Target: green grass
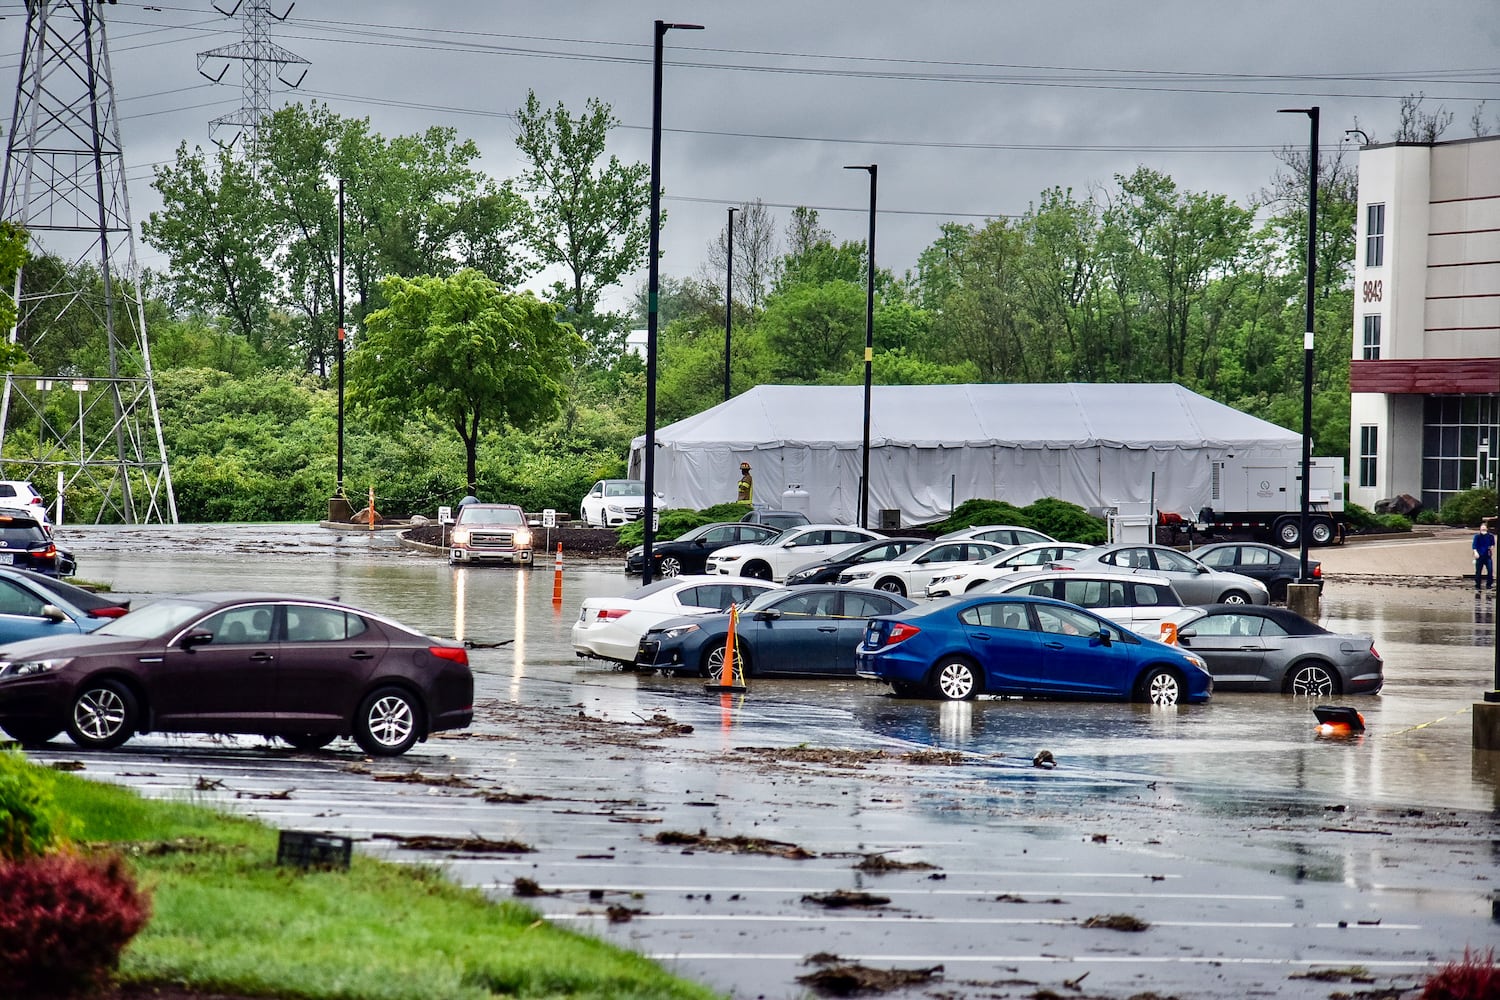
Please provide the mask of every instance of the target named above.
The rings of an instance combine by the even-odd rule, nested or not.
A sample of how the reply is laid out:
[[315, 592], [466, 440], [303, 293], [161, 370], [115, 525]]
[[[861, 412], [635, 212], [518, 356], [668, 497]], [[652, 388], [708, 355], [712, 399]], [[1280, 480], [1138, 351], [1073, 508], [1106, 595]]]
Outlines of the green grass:
[[490, 998], [707, 998], [718, 996], [709, 989], [674, 978], [645, 958], [542, 922], [535, 911], [510, 901], [492, 902], [476, 891], [458, 887], [431, 868], [402, 866], [355, 855], [350, 871], [306, 872], [275, 866], [277, 832], [262, 824], [187, 803], [148, 801], [122, 788], [57, 773], [53, 790], [62, 813], [71, 818], [70, 834], [76, 842], [120, 847], [152, 899], [152, 919], [122, 958], [119, 979], [128, 982], [171, 981], [202, 989], [299, 1000], [486, 1000]]

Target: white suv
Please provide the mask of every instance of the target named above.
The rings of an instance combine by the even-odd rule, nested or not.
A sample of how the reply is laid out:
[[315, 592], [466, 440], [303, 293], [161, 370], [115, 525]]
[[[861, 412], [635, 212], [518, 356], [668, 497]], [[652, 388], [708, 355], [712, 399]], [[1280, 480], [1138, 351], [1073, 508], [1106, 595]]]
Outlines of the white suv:
[[25, 511], [45, 525], [50, 525], [49, 513], [44, 500], [29, 481], [0, 481], [0, 508], [16, 509]]

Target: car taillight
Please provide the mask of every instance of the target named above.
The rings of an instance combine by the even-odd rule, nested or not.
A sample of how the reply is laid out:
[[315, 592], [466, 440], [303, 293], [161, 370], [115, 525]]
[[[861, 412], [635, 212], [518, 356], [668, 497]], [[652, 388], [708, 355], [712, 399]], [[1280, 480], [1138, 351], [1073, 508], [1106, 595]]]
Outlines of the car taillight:
[[451, 646], [429, 646], [429, 653], [435, 657], [468, 666], [468, 657], [466, 648]]
[[1378, 660], [1384, 660], [1372, 643], [1370, 647], [1370, 654]]
[[896, 622], [892, 627], [886, 639], [885, 645], [890, 646], [898, 643], [919, 633], [921, 628], [906, 623]]
[[121, 617], [127, 613], [128, 608], [116, 606], [93, 609], [87, 613], [89, 617], [100, 618], [116, 618]]
[[1322, 574], [1320, 565], [1316, 565], [1312, 568], [1311, 575], [1315, 578], [1321, 578]]
[[621, 618], [629, 613], [627, 609], [616, 609], [604, 608], [597, 611], [596, 620], [601, 621], [607, 621]]

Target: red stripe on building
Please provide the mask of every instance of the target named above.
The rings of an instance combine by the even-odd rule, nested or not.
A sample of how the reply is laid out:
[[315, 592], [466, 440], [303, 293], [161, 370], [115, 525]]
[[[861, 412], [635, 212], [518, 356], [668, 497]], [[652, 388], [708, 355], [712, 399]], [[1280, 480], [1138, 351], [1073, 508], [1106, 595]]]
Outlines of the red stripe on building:
[[1457, 394], [1464, 393], [1491, 394], [1500, 392], [1500, 358], [1468, 358], [1464, 359], [1424, 359], [1367, 361], [1355, 360], [1350, 362], [1350, 392], [1397, 394]]

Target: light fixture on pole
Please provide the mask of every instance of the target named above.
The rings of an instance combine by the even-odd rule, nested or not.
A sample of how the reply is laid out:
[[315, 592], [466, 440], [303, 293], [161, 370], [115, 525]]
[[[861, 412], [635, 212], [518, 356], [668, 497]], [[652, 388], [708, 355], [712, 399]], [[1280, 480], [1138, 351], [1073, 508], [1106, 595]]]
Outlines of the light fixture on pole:
[[1348, 129], [1344, 130], [1344, 136], [1347, 138], [1357, 135], [1361, 138], [1362, 145], [1367, 146], [1371, 145], [1371, 141], [1367, 133], [1360, 129]]
[[1309, 570], [1309, 536], [1312, 394], [1314, 348], [1315, 287], [1317, 224], [1317, 196], [1319, 141], [1319, 106], [1308, 108], [1279, 109], [1278, 113], [1305, 113], [1310, 119], [1308, 227], [1306, 270], [1306, 295], [1304, 347], [1302, 443], [1299, 538], [1300, 546], [1300, 562], [1299, 583], [1313, 583]]
[[870, 473], [869, 469], [873, 344], [873, 316], [875, 269], [875, 249], [878, 164], [845, 166], [844, 169], [868, 171], [869, 177], [869, 197], [867, 263], [867, 281], [864, 365], [863, 433], [859, 522], [861, 528], [868, 528]]
[[725, 318], [725, 340], [723, 398], [727, 403], [731, 394], [731, 343], [733, 298], [732, 294], [733, 272], [733, 232], [734, 218], [737, 208], [731, 206], [728, 210], [726, 267]]
[[660, 165], [663, 43], [666, 32], [672, 29], [701, 30], [703, 25], [667, 22], [655, 20], [654, 31], [649, 238], [648, 263], [646, 426], [644, 444], [643, 476], [645, 493], [643, 514], [644, 528], [642, 583], [650, 584], [652, 576], [652, 554], [655, 531], [655, 441], [659, 273]]

